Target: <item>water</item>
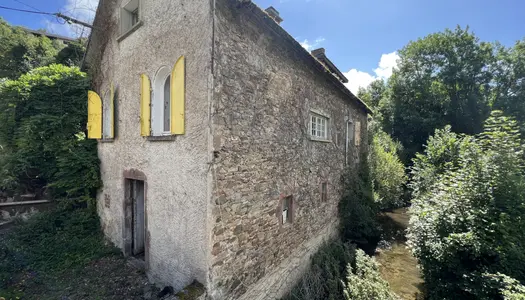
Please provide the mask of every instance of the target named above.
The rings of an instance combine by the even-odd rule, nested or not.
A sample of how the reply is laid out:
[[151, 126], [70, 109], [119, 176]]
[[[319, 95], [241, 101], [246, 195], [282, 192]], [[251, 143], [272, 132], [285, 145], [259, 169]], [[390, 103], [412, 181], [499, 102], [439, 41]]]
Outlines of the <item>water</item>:
[[379, 217], [384, 231], [383, 239], [378, 247], [376, 258], [380, 265], [381, 276], [389, 283], [392, 290], [403, 299], [411, 300], [414, 299], [422, 299], [423, 281], [417, 262], [406, 245], [405, 231], [408, 226], [409, 217], [406, 208], [401, 208], [390, 212], [384, 213]]

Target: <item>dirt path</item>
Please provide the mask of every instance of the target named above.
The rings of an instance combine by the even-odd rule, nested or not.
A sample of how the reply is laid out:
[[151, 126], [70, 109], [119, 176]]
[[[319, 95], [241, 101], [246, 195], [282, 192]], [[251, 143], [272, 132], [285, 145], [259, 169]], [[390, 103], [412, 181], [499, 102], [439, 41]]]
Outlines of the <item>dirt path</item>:
[[406, 246], [405, 230], [408, 226], [409, 217], [405, 208], [401, 208], [388, 213], [384, 213], [381, 217], [381, 222], [385, 232], [386, 242], [383, 249], [379, 249], [376, 258], [381, 265], [381, 274], [384, 279], [388, 281], [393, 291], [403, 299], [409, 300], [418, 299], [418, 295], [421, 295], [424, 283], [417, 265], [417, 261]]

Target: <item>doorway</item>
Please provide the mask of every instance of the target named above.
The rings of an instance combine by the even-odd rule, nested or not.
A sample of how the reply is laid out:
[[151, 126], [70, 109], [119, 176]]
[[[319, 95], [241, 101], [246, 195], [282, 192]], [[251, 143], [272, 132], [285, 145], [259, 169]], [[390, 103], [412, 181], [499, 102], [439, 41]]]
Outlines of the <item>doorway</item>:
[[129, 184], [129, 192], [132, 211], [131, 217], [132, 217], [131, 235], [132, 237], [131, 246], [131, 250], [133, 256], [139, 256], [143, 257], [145, 248], [145, 208], [144, 181], [138, 180], [128, 180]]
[[141, 172], [134, 170], [125, 172], [124, 187], [125, 196], [124, 203], [124, 225], [123, 229], [124, 249], [124, 254], [146, 261], [147, 259], [147, 223], [146, 200], [146, 184], [145, 177]]

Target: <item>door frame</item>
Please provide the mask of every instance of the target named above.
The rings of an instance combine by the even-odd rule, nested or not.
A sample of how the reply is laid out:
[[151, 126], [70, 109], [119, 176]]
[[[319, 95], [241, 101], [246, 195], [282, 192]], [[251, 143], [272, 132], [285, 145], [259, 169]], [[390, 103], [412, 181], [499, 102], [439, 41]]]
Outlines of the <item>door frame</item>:
[[130, 192], [129, 184], [129, 180], [138, 180], [144, 182], [144, 227], [145, 231], [144, 242], [144, 258], [146, 271], [148, 270], [149, 264], [149, 254], [150, 236], [148, 228], [147, 198], [147, 179], [144, 173], [135, 169], [128, 169], [123, 172], [123, 185], [125, 193], [124, 192], [123, 207], [123, 230], [122, 234], [123, 242], [123, 251], [125, 256], [133, 256], [133, 251], [132, 247], [133, 243], [133, 238], [132, 234], [133, 230], [133, 203]]

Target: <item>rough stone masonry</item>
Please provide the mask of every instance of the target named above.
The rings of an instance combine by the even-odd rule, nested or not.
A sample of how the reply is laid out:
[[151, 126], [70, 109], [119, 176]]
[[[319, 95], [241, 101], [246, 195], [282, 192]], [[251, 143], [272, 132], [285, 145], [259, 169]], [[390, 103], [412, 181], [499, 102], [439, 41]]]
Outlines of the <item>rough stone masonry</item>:
[[[98, 193], [98, 209], [105, 235], [128, 255], [130, 242], [130, 201], [126, 181], [144, 180], [145, 216], [145, 268], [150, 280], [161, 286], [173, 286], [177, 291], [197, 279], [206, 286], [209, 299], [278, 299], [290, 289], [308, 265], [310, 257], [324, 241], [337, 235], [337, 206], [341, 193], [340, 178], [346, 166], [351, 168], [359, 153], [367, 151], [366, 130], [358, 130], [357, 124], [366, 129], [368, 109], [322, 64], [300, 45], [266, 13], [249, 0], [140, 0], [139, 24], [125, 36], [121, 36], [119, 18], [122, 7], [130, 1], [122, 0], [100, 0], [86, 60], [93, 75], [93, 89], [102, 96], [112, 83], [117, 91], [115, 106], [115, 139], [98, 142], [104, 188]], [[140, 136], [140, 76], [145, 74], [154, 81], [158, 70], [165, 65], [169, 69], [182, 54], [186, 58], [185, 83], [185, 134], [161, 141]], [[328, 117], [328, 139], [321, 141], [311, 139], [309, 125], [312, 112]], [[289, 217], [283, 225], [283, 207], [288, 207]]]

